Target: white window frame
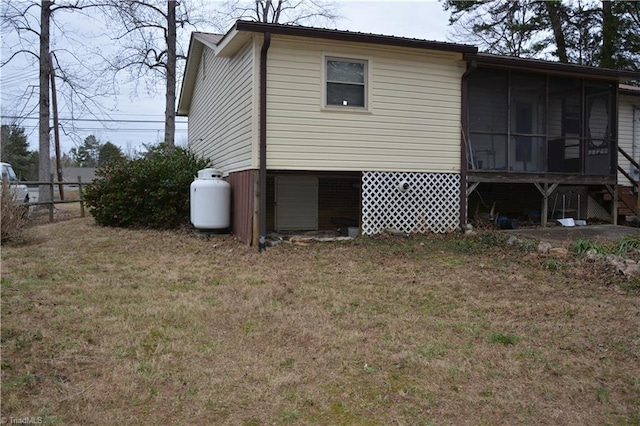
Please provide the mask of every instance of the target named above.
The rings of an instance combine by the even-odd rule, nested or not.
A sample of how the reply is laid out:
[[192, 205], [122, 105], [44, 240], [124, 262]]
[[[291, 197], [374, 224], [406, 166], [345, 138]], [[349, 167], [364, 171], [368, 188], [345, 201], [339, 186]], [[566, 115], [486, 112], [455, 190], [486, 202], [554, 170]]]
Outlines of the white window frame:
[[[338, 55], [325, 53], [322, 57], [322, 104], [321, 106], [323, 110], [332, 111], [368, 112], [370, 111], [370, 99], [371, 87], [370, 83], [371, 58], [357, 55]], [[332, 60], [337, 61], [359, 63], [364, 64], [364, 83], [361, 84], [364, 86], [364, 106], [340, 105], [329, 105], [327, 102], [327, 97], [328, 83], [330, 83], [327, 78], [327, 63]], [[355, 85], [360, 83], [352, 83]]]

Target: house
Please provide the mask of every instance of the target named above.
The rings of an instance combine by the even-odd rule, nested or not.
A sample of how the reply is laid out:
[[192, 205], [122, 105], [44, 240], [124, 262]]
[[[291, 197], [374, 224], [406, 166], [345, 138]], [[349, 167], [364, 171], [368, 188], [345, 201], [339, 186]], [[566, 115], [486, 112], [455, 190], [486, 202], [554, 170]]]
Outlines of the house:
[[64, 182], [76, 183], [80, 180], [85, 183], [92, 182], [96, 177], [95, 173], [98, 168], [92, 167], [63, 167], [63, 178]]
[[[619, 80], [638, 78], [638, 74], [479, 54], [475, 46], [316, 28], [238, 21], [226, 35], [192, 33], [177, 114], [189, 117], [189, 146], [193, 151], [210, 159], [232, 185], [232, 230], [242, 241], [263, 244], [267, 231], [310, 230], [357, 226], [363, 234], [376, 234], [390, 227], [405, 232], [446, 232], [457, 229], [467, 220], [471, 197], [508, 184], [529, 184], [546, 203], [559, 184], [615, 185], [616, 146], [616, 99]], [[586, 128], [585, 114], [592, 114], [594, 125]], [[590, 142], [596, 132], [600, 142], [597, 147]]]

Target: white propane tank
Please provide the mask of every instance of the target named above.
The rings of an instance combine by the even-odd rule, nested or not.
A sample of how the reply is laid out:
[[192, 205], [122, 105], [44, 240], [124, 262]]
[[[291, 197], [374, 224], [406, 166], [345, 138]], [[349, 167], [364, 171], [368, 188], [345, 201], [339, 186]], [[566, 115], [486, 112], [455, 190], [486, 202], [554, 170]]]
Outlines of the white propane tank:
[[222, 175], [218, 170], [211, 168], [208, 168], [198, 171], [198, 176], [190, 186], [190, 218], [191, 222], [196, 229], [223, 229], [230, 227], [230, 209], [231, 189], [230, 184], [226, 182], [222, 179]]

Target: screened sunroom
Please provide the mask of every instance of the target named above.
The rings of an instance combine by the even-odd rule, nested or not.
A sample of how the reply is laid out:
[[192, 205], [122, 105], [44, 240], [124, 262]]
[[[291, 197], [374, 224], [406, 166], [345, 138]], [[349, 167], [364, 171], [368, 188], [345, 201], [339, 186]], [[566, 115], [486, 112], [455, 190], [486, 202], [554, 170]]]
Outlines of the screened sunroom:
[[463, 203], [463, 217], [469, 218], [485, 209], [518, 218], [533, 211], [542, 227], [561, 210], [563, 215], [572, 213], [576, 219], [588, 218], [595, 210], [604, 209], [606, 214], [616, 223], [618, 212], [617, 171], [618, 167], [618, 87], [620, 82], [640, 79], [640, 73], [478, 53], [464, 55], [468, 65], [463, 81], [463, 137], [462, 164], [467, 203]]
[[480, 67], [468, 75], [468, 168], [480, 172], [509, 173], [552, 173], [582, 175], [614, 175], [616, 171], [616, 100], [617, 82], [507, 69]]

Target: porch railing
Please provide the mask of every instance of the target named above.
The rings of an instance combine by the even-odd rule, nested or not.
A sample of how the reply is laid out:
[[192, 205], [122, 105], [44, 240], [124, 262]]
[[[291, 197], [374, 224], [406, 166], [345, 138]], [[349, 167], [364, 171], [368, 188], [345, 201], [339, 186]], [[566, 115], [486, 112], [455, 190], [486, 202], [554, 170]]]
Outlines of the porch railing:
[[[618, 164], [617, 168], [620, 173], [629, 181], [636, 190], [635, 205], [629, 205], [629, 201], [624, 197], [619, 198], [627, 205], [628, 209], [629, 208], [637, 214], [640, 214], [640, 181], [633, 178], [630, 173], [625, 170]], [[636, 161], [622, 148], [618, 146], [618, 152], [624, 156], [636, 169], [640, 171], [640, 164]]]

